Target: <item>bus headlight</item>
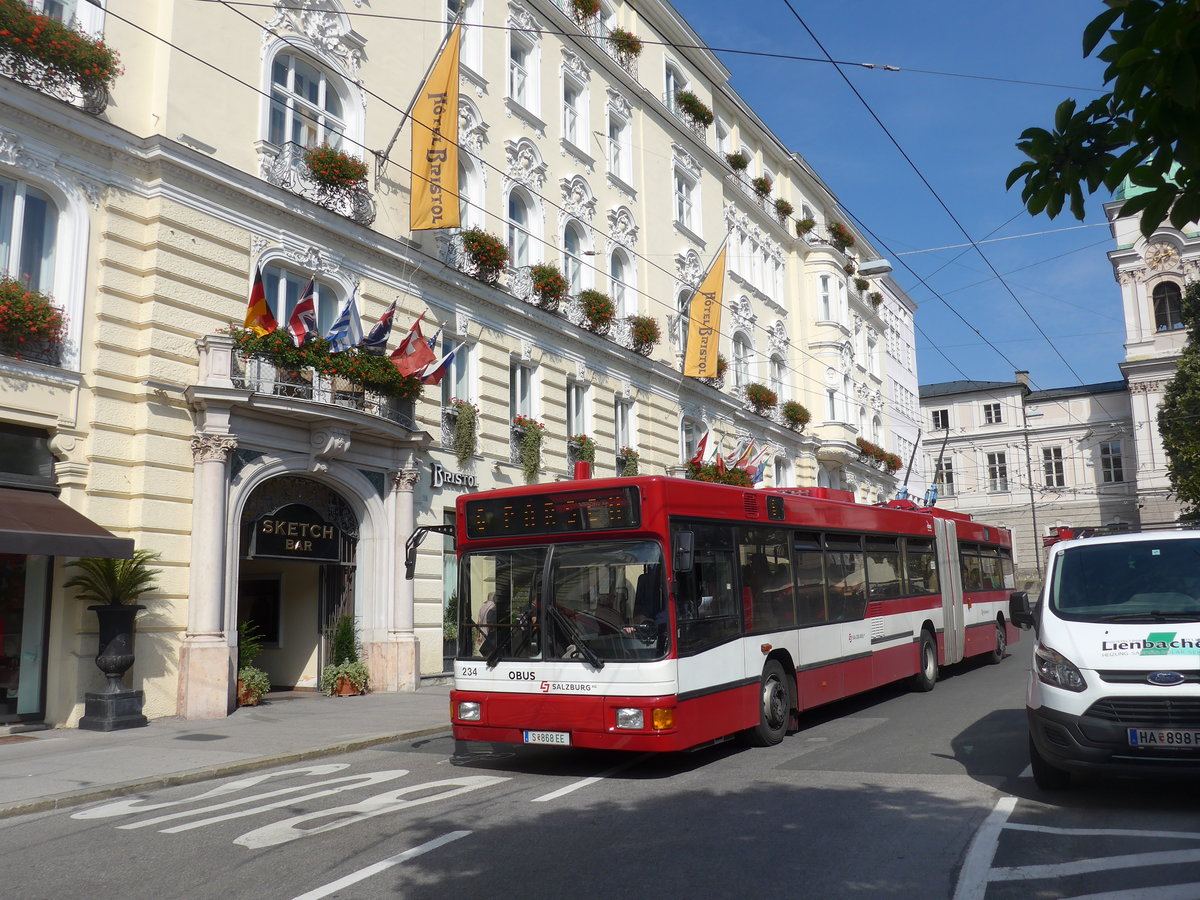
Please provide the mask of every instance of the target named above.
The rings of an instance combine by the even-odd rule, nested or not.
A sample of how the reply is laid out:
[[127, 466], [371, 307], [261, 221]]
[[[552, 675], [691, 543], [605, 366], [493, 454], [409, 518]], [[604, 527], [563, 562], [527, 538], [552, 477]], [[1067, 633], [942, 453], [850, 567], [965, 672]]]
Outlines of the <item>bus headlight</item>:
[[1083, 692], [1087, 686], [1080, 671], [1073, 663], [1060, 653], [1039, 643], [1035, 650], [1035, 668], [1039, 678], [1043, 682], [1072, 692]]
[[459, 701], [457, 707], [457, 719], [465, 721], [479, 721], [481, 718], [481, 704], [477, 701]]
[[616, 728], [625, 729], [640, 730], [645, 727], [645, 721], [644, 710], [637, 708], [617, 708], [616, 713]]

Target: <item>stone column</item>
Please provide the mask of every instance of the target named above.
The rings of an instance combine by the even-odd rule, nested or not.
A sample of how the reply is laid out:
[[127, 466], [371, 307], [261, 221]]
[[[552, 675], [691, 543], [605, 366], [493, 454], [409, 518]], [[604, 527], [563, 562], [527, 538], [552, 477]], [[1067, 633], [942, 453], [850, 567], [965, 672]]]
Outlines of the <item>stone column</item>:
[[380, 662], [385, 664], [386, 680], [389, 690], [417, 690], [420, 678], [420, 653], [419, 642], [414, 629], [414, 598], [413, 581], [404, 578], [404, 563], [405, 543], [414, 530], [414, 489], [420, 473], [414, 469], [404, 469], [393, 473], [389, 506], [394, 554], [394, 567], [391, 580], [392, 590], [387, 618], [387, 640], [386, 649]]
[[227, 561], [226, 537], [228, 526], [228, 457], [237, 446], [236, 438], [227, 434], [201, 432], [193, 436], [194, 485], [188, 626], [181, 651], [179, 690], [179, 714], [185, 718], [219, 718], [230, 714], [235, 704], [235, 648], [231, 648], [225, 630], [225, 592]]

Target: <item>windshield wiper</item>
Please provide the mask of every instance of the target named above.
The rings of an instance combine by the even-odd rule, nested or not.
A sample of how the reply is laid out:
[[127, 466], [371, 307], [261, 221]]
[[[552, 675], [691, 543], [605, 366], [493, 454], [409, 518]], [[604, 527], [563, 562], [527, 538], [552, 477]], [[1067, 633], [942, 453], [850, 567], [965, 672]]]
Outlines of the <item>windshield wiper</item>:
[[556, 606], [550, 605], [547, 610], [548, 617], [554, 621], [568, 639], [569, 643], [574, 645], [577, 650], [592, 666], [598, 670], [604, 668], [604, 662], [586, 642], [576, 626], [556, 607]]
[[1178, 621], [1182, 622], [1193, 621], [1200, 621], [1200, 612], [1175, 612], [1148, 611], [1139, 613], [1119, 614], [1099, 617], [1098, 621], [1107, 622], [1129, 622], [1146, 621], [1159, 622]]

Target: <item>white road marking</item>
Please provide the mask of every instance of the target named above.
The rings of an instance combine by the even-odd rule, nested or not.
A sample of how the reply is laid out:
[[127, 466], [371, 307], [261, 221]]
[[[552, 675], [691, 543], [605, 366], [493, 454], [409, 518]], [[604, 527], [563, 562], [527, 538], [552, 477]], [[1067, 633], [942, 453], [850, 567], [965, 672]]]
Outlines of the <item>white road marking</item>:
[[531, 802], [548, 802], [598, 782], [622, 771], [637, 763], [649, 758], [650, 754], [644, 754], [605, 771], [596, 776], [583, 779], [547, 794], [533, 799]]
[[464, 830], [452, 832], [370, 866], [299, 896], [293, 900], [318, 900], [400, 864], [471, 834], [472, 832]]
[[1107, 836], [1150, 837], [1160, 837], [1185, 840], [1200, 840], [1200, 833], [1195, 833], [1171, 831], [1158, 831], [1127, 829], [1093, 829], [1071, 828], [1025, 824], [1007, 823], [1004, 827], [1010, 830], [1028, 831], [1066, 835]]
[[953, 900], [983, 900], [986, 893], [991, 867], [1002, 831], [1017, 802], [1017, 797], [1005, 796], [998, 800], [995, 807], [973, 838], [961, 871]]
[[1200, 861], [1200, 850], [1180, 850], [1133, 854], [1113, 857], [1086, 859], [1065, 863], [991, 868], [988, 877], [991, 881], [1019, 881], [1069, 876], [1099, 871], [1141, 867], [1151, 865], [1173, 865]]
[[1128, 890], [1081, 895], [1071, 898], [1064, 898], [1064, 900], [1197, 900], [1200, 896], [1200, 881], [1195, 883], [1149, 887], [1141, 887]]

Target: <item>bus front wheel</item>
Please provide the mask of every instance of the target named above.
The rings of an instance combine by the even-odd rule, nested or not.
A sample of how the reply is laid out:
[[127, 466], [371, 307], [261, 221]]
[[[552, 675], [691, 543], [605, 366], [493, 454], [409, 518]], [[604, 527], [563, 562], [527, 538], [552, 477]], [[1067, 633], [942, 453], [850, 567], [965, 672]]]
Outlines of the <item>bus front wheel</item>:
[[927, 692], [932, 690], [936, 683], [938, 673], [937, 650], [936, 640], [928, 630], [922, 630], [919, 646], [919, 670], [912, 678], [911, 683], [914, 690], [921, 692]]
[[769, 746], [779, 744], [785, 736], [792, 710], [791, 691], [787, 683], [787, 676], [781, 664], [776, 660], [769, 660], [764, 667], [760, 683], [760, 722], [748, 735], [756, 746]]

